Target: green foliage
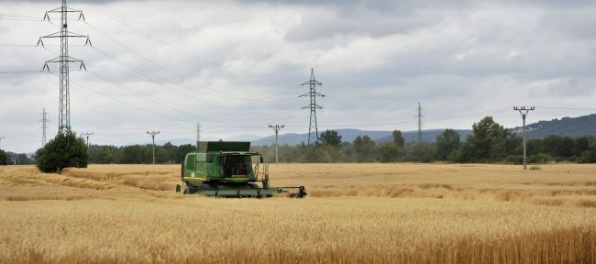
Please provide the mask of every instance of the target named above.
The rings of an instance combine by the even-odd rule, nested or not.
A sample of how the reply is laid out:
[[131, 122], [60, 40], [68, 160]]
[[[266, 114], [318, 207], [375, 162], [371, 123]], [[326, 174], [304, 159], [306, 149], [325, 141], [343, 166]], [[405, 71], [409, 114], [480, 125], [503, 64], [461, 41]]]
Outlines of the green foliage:
[[353, 147], [356, 153], [358, 162], [369, 162], [374, 161], [375, 155], [375, 142], [367, 135], [363, 136], [358, 136], [354, 139], [353, 143]]
[[463, 162], [493, 162], [505, 159], [507, 155], [507, 138], [508, 134], [504, 127], [495, 122], [492, 117], [485, 117], [479, 122], [473, 124], [473, 135], [468, 136], [465, 142], [460, 147], [460, 151], [458, 161]]
[[595, 147], [590, 150], [585, 151], [581, 153], [581, 155], [577, 158], [577, 162], [580, 163], [596, 163], [596, 147]]
[[399, 153], [399, 150], [397, 145], [393, 143], [386, 142], [379, 145], [377, 153], [378, 155], [378, 159], [379, 161], [384, 163], [397, 161]]
[[[462, 162], [481, 162], [519, 164], [523, 164], [522, 139], [493, 121], [489, 116], [474, 124], [474, 133], [461, 142], [459, 133], [452, 129], [447, 129], [437, 136], [435, 143], [406, 143], [402, 141], [401, 131], [394, 129], [391, 140], [377, 144], [373, 139], [366, 135], [356, 137], [353, 142], [341, 142], [341, 137], [336, 131], [328, 130], [321, 134], [320, 140], [322, 143], [315, 147], [304, 144], [293, 146], [285, 144], [279, 146], [279, 161], [283, 163], [304, 162], [322, 163], [355, 162], [389, 162], [406, 161], [429, 162], [435, 161]], [[551, 136], [546, 138], [528, 140], [527, 145], [528, 163], [542, 164], [554, 161], [566, 161], [586, 163], [596, 163], [596, 137], [587, 136], [575, 139], [557, 136]], [[152, 144], [120, 147], [110, 146], [90, 146], [90, 163], [147, 164], [152, 163]], [[177, 146], [170, 143], [166, 143], [162, 146], [156, 145], [156, 163], [164, 164], [171, 163], [181, 163], [187, 152], [196, 151], [196, 146], [189, 144]], [[253, 146], [251, 150], [262, 154], [267, 163], [275, 162], [275, 150], [273, 146]]]
[[337, 131], [333, 130], [327, 130], [324, 132], [320, 134], [319, 139], [320, 140], [322, 145], [330, 146], [335, 147], [340, 147], [340, 145], [342, 141], [342, 137]]
[[436, 144], [436, 157], [440, 160], [446, 160], [449, 155], [460, 147], [460, 137], [459, 133], [452, 129], [446, 129], [442, 134], [437, 136], [435, 144]]
[[528, 163], [539, 164], [545, 164], [550, 163], [554, 160], [553, 159], [550, 155], [540, 153], [542, 154], [532, 155], [527, 157], [527, 159]]
[[403, 149], [405, 145], [405, 140], [403, 136], [401, 131], [399, 130], [395, 130], [392, 132], [392, 136], [394, 144], [396, 144], [397, 147]]
[[87, 167], [88, 161], [87, 147], [83, 139], [76, 137], [75, 133], [69, 132], [71, 133], [60, 133], [53, 139], [48, 142], [44, 147], [36, 152], [36, 163], [40, 171], [48, 173], [60, 173], [64, 168], [71, 167], [83, 168]]
[[4, 150], [0, 149], [0, 165], [8, 165], [8, 155]]
[[411, 156], [414, 161], [423, 162], [429, 162], [433, 161], [435, 150], [434, 146], [432, 144], [428, 143], [420, 142], [422, 143], [417, 143], [412, 146], [411, 151]]
[[590, 150], [590, 138], [586, 136], [584, 136], [574, 139], [574, 144], [575, 146], [574, 153], [582, 153]]

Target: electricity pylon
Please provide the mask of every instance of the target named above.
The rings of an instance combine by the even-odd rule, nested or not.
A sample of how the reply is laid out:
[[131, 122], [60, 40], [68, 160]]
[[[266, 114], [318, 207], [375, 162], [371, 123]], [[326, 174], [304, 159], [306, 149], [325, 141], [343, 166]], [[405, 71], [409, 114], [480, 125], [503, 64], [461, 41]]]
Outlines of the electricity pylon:
[[422, 112], [423, 108], [421, 107], [420, 103], [418, 103], [417, 112], [417, 125], [418, 129], [417, 134], [417, 141], [419, 144], [422, 143], [422, 124], [423, 126], [422, 119], [423, 117]]
[[45, 110], [45, 108], [43, 108], [42, 116], [42, 120], [39, 121], [42, 122], [42, 127], [43, 131], [42, 138], [42, 149], [46, 144], [46, 135], [48, 119], [48, 114]]
[[60, 31], [49, 35], [44, 36], [39, 38], [37, 45], [41, 45], [45, 47], [42, 40], [45, 38], [60, 38], [60, 55], [57, 57], [45, 62], [43, 70], [49, 70], [48, 63], [60, 63], [59, 82], [59, 118], [58, 133], [64, 134], [71, 132], [70, 117], [70, 103], [69, 80], [69, 63], [74, 62], [80, 63], [79, 69], [86, 69], [86, 68], [82, 60], [76, 59], [68, 55], [68, 38], [86, 38], [85, 45], [92, 45], [89, 38], [90, 37], [70, 32], [68, 29], [68, 13], [79, 13], [79, 20], [85, 20], [82, 11], [77, 10], [67, 7], [66, 0], [62, 0], [62, 4], [61, 7], [45, 12], [44, 20], [50, 21], [50, 13], [60, 13], [61, 15]]
[[311, 68], [311, 75], [310, 80], [300, 85], [309, 85], [309, 92], [299, 96], [299, 97], [303, 97], [308, 96], [310, 99], [310, 103], [306, 106], [301, 109], [310, 109], [310, 118], [308, 140], [308, 145], [310, 146], [311, 140], [311, 136], [314, 126], [315, 137], [316, 135], [315, 145], [318, 145], [319, 141], [318, 127], [316, 113], [316, 109], [322, 109], [322, 107], [316, 103], [316, 97], [325, 97], [325, 95], [317, 92], [316, 89], [317, 86], [322, 86], [322, 83], [316, 80], [314, 73], [314, 69]]

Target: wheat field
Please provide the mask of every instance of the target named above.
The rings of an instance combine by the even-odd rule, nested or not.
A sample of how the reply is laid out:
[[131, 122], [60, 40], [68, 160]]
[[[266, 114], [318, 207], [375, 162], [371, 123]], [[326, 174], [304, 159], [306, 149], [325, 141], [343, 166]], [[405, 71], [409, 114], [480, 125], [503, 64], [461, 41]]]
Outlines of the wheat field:
[[174, 192], [174, 186], [179, 183], [179, 165], [92, 165], [86, 169], [67, 169], [60, 175], [39, 173], [33, 166], [0, 166], [0, 263], [339, 263], [596, 263], [596, 165], [559, 164], [535, 166], [525, 172], [520, 166], [465, 164], [282, 164], [270, 166], [272, 186], [306, 186], [309, 196], [304, 199], [273, 198], [269, 199], [227, 199], [185, 196]]

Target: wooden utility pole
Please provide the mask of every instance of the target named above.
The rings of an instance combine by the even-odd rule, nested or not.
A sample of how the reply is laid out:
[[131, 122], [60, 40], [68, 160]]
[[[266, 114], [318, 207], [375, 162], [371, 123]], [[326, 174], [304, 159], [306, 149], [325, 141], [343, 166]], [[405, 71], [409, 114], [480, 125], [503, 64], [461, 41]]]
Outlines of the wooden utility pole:
[[523, 122], [522, 132], [523, 148], [523, 167], [525, 171], [527, 168], [527, 164], [526, 159], [527, 161], [526, 154], [526, 118], [529, 111], [534, 110], [535, 110], [535, 106], [529, 107], [523, 106], [517, 107], [519, 106], [515, 106], [513, 109], [520, 112]]
[[151, 135], [152, 139], [153, 151], [152, 150], [153, 156], [152, 154], [153, 158], [152, 164], [155, 164], [155, 135], [160, 134], [160, 132], [158, 131], [153, 131], [151, 132], [147, 131], [147, 134]]
[[280, 129], [285, 127], [283, 126], [285, 125], [269, 125], [270, 128], [274, 128], [273, 129], [275, 133], [275, 160], [276, 166], [278, 163], [278, 134]]

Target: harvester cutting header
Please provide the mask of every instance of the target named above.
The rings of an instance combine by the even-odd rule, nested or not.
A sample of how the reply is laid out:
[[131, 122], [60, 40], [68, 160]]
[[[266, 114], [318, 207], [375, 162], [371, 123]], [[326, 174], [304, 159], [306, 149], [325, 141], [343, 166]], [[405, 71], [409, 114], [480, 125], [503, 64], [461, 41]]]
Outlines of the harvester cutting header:
[[[301, 198], [307, 195], [304, 186], [294, 187], [269, 187], [269, 172], [268, 165], [263, 163], [262, 154], [255, 152], [250, 152], [250, 142], [232, 142], [210, 141], [199, 143], [199, 151], [188, 153], [185, 158], [181, 170], [181, 177], [184, 187], [178, 184], [175, 191], [187, 194], [195, 194], [218, 197], [270, 197], [276, 195], [286, 195], [290, 197]], [[261, 183], [260, 187], [257, 183]]]

